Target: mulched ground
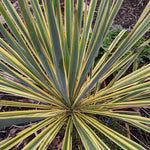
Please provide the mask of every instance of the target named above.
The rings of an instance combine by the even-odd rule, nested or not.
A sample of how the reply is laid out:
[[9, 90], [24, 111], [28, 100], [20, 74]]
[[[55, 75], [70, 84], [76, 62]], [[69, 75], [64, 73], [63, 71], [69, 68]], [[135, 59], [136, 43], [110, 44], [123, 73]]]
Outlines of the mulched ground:
[[[134, 26], [138, 20], [145, 7], [149, 1], [150, 0], [124, 0], [122, 5], [114, 21], [113, 25], [121, 25], [122, 27], [130, 30], [133, 29]], [[145, 36], [147, 39], [150, 38], [150, 29], [145, 35]], [[99, 6], [99, 4], [101, 0], [99, 0], [98, 3], [98, 4]], [[97, 7], [98, 9], [98, 5]], [[90, 0], [89, 1], [90, 3]]]
[[[132, 29], [140, 16], [146, 5], [149, 1], [150, 0], [124, 0], [124, 1], [118, 13], [118, 14], [115, 19], [114, 24], [118, 24], [122, 26], [123, 28]], [[150, 29], [146, 34], [145, 36], [147, 39], [150, 38]]]
[[[113, 24], [114, 25], [120, 25], [124, 28], [131, 30], [134, 26], [140, 16], [140, 15], [148, 2], [150, 1], [148, 0], [124, 0], [124, 1], [119, 11], [118, 15], [117, 15]], [[149, 134], [146, 133], [139, 130], [138, 133], [136, 129], [132, 128], [131, 134], [133, 135], [132, 138], [139, 143], [144, 146], [144, 144], [146, 149], [150, 149], [150, 143], [147, 141], [150, 141], [150, 137]], [[24, 126], [12, 126], [12, 127], [0, 130], [0, 141], [8, 137], [11, 137], [15, 135], [18, 131], [20, 131], [29, 126], [33, 124], [31, 123]], [[57, 135], [52, 144], [52, 148], [51, 146], [50, 149], [59, 149], [61, 146], [62, 136], [64, 133], [63, 129], [61, 134]], [[30, 140], [36, 136], [36, 132], [35, 135], [33, 135], [29, 138], [22, 142], [17, 146], [12, 149], [14, 150], [19, 150]], [[0, 99], [7, 99], [11, 100], [15, 98], [16, 99], [21, 99], [17, 97], [8, 96], [2, 93], [0, 93]], [[1, 107], [0, 105], [0, 111], [9, 111], [13, 108], [7, 107]], [[145, 36], [148, 40], [150, 37], [150, 31], [148, 31], [145, 35]], [[144, 114], [145, 113], [146, 115], [146, 109], [142, 108], [140, 111]], [[81, 143], [77, 139], [75, 143], [73, 143], [74, 145], [77, 143]], [[16, 0], [11, 0], [12, 3], [16, 2]], [[147, 117], [150, 117], [149, 113]], [[97, 12], [98, 11], [95, 11], [95, 15]], [[23, 99], [21, 100], [26, 100], [24, 99]], [[63, 2], [62, 5], [63, 7]], [[87, 0], [89, 1], [91, 0]], [[99, 1], [100, 3], [100, 0]]]

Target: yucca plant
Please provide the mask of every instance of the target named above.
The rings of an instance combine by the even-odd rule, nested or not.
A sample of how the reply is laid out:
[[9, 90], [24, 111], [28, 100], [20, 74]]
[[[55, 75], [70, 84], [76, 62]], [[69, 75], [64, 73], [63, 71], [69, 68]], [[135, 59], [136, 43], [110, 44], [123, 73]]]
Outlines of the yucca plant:
[[[93, 29], [91, 28], [97, 1], [98, 0], [91, 0], [88, 11], [87, 8], [87, 0], [85, 3], [85, 11], [83, 11], [83, 0], [78, 0], [76, 4], [71, 0], [65, 0], [64, 15], [63, 18], [59, 0], [44, 0], [39, 4], [39, 0], [18, 0], [21, 16], [18, 14], [9, 0], [0, 0], [0, 12], [7, 24], [8, 30], [0, 23], [0, 31], [5, 38], [0, 40], [0, 91], [22, 97], [34, 100], [34, 102], [20, 102], [16, 100], [0, 100], [0, 106], [21, 107], [23, 109], [16, 111], [0, 112], [0, 126], [1, 128], [33, 121], [35, 122], [33, 126], [27, 128], [11, 138], [6, 139], [0, 142], [0, 150], [9, 150], [20, 142], [36, 132], [40, 133], [30, 141], [22, 150], [40, 149], [41, 150], [47, 149], [51, 142], [60, 131], [65, 129], [62, 145], [63, 150], [72, 150], [72, 133], [76, 131], [82, 142], [85, 149], [90, 150], [112, 149], [97, 135], [102, 134], [123, 149], [130, 150], [141, 150], [145, 148], [114, 130], [110, 128], [101, 121], [98, 116], [106, 116], [120, 120], [150, 133], [150, 118], [142, 117], [140, 113], [128, 108], [150, 106], [150, 65], [145, 66], [122, 78], [124, 73], [134, 61], [149, 41], [143, 44], [136, 50], [131, 47], [150, 29], [150, 1], [147, 5], [138, 21], [133, 29], [114, 52], [114, 48], [126, 31], [122, 30], [103, 55], [99, 60], [97, 64], [94, 63], [97, 53], [100, 49], [106, 35], [123, 1], [124, 0], [102, 0], [99, 7], [95, 24]], [[108, 79], [116, 70], [120, 70], [112, 80]], [[107, 81], [106, 86], [101, 86], [105, 80]], [[91, 38], [88, 37], [91, 32]], [[26, 111], [23, 108], [28, 108]]]

